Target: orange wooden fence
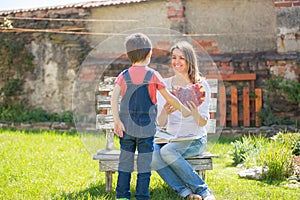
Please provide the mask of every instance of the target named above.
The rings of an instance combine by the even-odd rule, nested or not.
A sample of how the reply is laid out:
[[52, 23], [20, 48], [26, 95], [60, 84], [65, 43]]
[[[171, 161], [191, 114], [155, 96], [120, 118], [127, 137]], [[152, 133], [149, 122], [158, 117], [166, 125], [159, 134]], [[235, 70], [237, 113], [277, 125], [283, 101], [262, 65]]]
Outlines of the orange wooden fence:
[[226, 96], [226, 88], [223, 84], [219, 86], [218, 101], [218, 112], [217, 116], [212, 116], [217, 119], [219, 126], [230, 126], [232, 127], [243, 126], [247, 127], [252, 126], [261, 126], [258, 115], [262, 106], [262, 88], [255, 88], [256, 74], [231, 74], [229, 75], [206, 75], [207, 78], [216, 78], [225, 82], [228, 81], [250, 81], [250, 87], [246, 87], [242, 89], [242, 92], [238, 92], [237, 86], [230, 86], [230, 96]]

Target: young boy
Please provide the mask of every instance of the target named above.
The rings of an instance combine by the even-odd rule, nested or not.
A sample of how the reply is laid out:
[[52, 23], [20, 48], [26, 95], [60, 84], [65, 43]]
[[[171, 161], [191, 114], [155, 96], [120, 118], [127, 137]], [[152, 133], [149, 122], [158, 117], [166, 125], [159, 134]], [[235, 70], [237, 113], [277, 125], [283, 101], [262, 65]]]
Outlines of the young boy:
[[[120, 138], [120, 145], [121, 151], [119, 159], [117, 189], [116, 187], [117, 199], [123, 200], [130, 199], [130, 184], [131, 174], [134, 169], [134, 159], [136, 147], [138, 151], [137, 162], [137, 175], [136, 192], [135, 196], [137, 200], [145, 200], [150, 199], [149, 190], [154, 135], [156, 131], [156, 120], [157, 114], [156, 101], [156, 91], [158, 90], [167, 101], [178, 110], [180, 110], [185, 117], [190, 115], [190, 111], [175, 97], [169, 93], [159, 73], [147, 66], [150, 62], [152, 51], [152, 45], [150, 39], [145, 35], [141, 33], [137, 33], [131, 35], [126, 38], [125, 44], [127, 55], [133, 65], [119, 74], [116, 81], [116, 85], [113, 91], [111, 100], [112, 112], [114, 120], [114, 131]], [[118, 104], [119, 96], [121, 96], [120, 111]]]

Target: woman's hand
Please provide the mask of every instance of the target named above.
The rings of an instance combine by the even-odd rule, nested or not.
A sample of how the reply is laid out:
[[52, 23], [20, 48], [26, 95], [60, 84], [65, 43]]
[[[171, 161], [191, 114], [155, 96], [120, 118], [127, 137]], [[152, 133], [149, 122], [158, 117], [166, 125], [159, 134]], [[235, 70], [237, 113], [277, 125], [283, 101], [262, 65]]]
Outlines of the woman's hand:
[[203, 118], [202, 117], [199, 112], [197, 107], [194, 102], [190, 101], [188, 101], [187, 103], [186, 101], [186, 106], [190, 109], [191, 113], [191, 114], [195, 120], [198, 124], [200, 126], [205, 126], [207, 122], [207, 120]]
[[186, 106], [190, 109], [191, 113], [191, 115], [195, 118], [199, 116], [198, 108], [197, 107], [193, 101], [187, 101], [186, 104]]
[[164, 110], [165, 110], [167, 114], [170, 114], [174, 112], [175, 111], [177, 110], [173, 107], [173, 106], [168, 103], [167, 102], [164, 106]]

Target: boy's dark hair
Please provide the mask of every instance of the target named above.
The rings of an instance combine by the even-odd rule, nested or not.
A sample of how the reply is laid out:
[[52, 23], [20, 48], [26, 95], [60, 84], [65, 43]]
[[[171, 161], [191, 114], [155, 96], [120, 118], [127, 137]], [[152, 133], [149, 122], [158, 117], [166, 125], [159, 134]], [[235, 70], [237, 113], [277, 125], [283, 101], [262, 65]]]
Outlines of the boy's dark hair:
[[128, 58], [130, 59], [131, 63], [134, 63], [144, 61], [151, 50], [152, 49], [152, 45], [150, 40], [145, 34], [141, 33], [136, 33], [128, 36], [125, 41], [125, 45]]

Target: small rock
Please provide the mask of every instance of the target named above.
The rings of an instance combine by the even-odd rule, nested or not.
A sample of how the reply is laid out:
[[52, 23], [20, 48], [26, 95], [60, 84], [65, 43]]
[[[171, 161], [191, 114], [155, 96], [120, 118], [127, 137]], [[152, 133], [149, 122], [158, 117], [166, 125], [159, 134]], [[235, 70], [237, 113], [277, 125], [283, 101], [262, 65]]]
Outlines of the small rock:
[[257, 180], [261, 180], [262, 178], [263, 171], [261, 166], [254, 166], [254, 167], [240, 171], [238, 174], [240, 178], [252, 179]]

